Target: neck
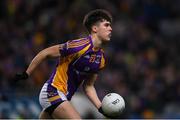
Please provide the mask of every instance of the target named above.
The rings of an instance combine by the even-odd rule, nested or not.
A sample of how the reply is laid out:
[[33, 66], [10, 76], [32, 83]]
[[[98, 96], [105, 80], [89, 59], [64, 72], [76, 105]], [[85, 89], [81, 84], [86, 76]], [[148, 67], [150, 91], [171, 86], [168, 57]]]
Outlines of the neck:
[[96, 50], [100, 49], [102, 46], [102, 42], [100, 38], [97, 38], [99, 37], [95, 34], [91, 34], [91, 36], [94, 48]]

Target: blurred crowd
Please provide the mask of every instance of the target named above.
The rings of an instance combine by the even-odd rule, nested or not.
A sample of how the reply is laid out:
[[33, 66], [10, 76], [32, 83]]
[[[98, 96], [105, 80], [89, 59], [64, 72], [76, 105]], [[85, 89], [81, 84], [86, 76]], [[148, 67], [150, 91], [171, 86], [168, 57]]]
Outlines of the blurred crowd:
[[[49, 60], [42, 63], [28, 80], [15, 83], [12, 79], [15, 73], [24, 71], [27, 66], [35, 55], [41, 50], [49, 46], [65, 42], [71, 39], [75, 39], [87, 35], [87, 32], [83, 26], [82, 23], [84, 15], [91, 10], [99, 8], [105, 9], [112, 13], [113, 19], [113, 33], [111, 41], [105, 48], [105, 52], [107, 60], [107, 66], [100, 74], [95, 86], [101, 99], [109, 92], [115, 92], [123, 96], [126, 102], [126, 109], [123, 114], [123, 118], [180, 118], [180, 52], [180, 43], [179, 39], [180, 35], [180, 0], [106, 0], [34, 0], [1, 0], [0, 3], [0, 63], [0, 104], [8, 103], [12, 101], [17, 101], [21, 98], [26, 98], [34, 102], [38, 102], [38, 94], [40, 89], [43, 84], [49, 77], [56, 62], [56, 60]], [[9, 116], [4, 114], [5, 107], [0, 106], [0, 118], [9, 118]], [[22, 115], [17, 110], [15, 114], [22, 118], [31, 118], [32, 114]], [[37, 107], [35, 111], [40, 111]]]

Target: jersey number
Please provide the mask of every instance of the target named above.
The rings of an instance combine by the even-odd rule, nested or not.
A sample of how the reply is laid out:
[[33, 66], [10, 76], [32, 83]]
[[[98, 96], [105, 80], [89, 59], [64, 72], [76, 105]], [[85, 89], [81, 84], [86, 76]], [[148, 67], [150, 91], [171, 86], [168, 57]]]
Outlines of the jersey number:
[[96, 58], [96, 55], [91, 55], [90, 59], [89, 60], [90, 64], [91, 63], [95, 62]]

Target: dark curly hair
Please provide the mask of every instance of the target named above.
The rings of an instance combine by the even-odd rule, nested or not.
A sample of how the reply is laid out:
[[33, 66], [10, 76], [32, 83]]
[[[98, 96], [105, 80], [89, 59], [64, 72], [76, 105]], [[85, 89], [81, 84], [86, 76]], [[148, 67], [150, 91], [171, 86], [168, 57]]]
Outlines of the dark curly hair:
[[97, 9], [92, 11], [91, 11], [85, 15], [83, 22], [83, 26], [84, 25], [90, 34], [91, 30], [91, 27], [95, 24], [100, 21], [106, 20], [110, 22], [111, 24], [112, 22], [112, 18], [111, 14], [107, 11], [103, 9]]

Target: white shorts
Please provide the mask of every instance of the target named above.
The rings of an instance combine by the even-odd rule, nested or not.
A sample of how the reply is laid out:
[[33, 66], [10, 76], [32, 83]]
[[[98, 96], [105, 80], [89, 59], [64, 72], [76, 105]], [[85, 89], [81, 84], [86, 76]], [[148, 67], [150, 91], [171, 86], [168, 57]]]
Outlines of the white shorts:
[[54, 87], [51, 85], [47, 83], [45, 83], [42, 88], [39, 96], [39, 100], [40, 104], [44, 110], [45, 110], [51, 106], [56, 104], [58, 103], [62, 103], [62, 102], [67, 100], [67, 97], [63, 94], [64, 93], [58, 90]]

